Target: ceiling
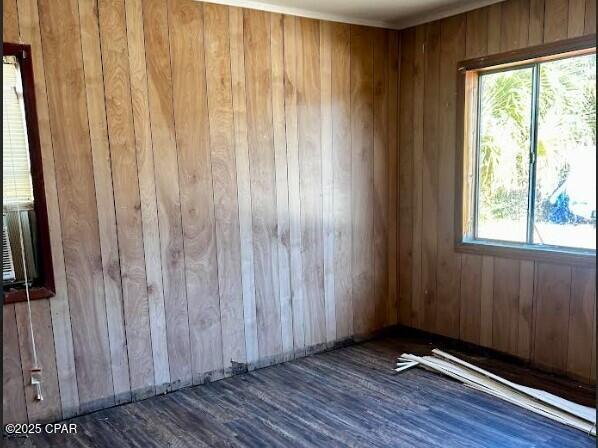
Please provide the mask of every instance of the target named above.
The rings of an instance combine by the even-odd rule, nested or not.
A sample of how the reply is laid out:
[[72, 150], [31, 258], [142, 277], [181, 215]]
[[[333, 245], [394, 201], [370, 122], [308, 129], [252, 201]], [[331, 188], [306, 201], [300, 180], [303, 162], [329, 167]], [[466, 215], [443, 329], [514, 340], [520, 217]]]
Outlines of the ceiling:
[[267, 0], [263, 1], [241, 0], [207, 0], [211, 2], [231, 5], [321, 19], [374, 26], [400, 29], [453, 15], [501, 1], [503, 0]]

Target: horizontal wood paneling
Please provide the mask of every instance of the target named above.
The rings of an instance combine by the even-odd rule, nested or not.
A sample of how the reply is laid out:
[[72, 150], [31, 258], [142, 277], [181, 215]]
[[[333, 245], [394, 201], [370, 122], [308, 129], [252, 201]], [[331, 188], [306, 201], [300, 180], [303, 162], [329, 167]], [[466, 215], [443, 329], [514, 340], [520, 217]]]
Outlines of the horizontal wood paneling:
[[[399, 195], [400, 199], [399, 236], [399, 322], [425, 330], [448, 335], [518, 356], [544, 369], [569, 374], [584, 381], [596, 381], [591, 359], [595, 359], [593, 331], [589, 331], [594, 321], [595, 269], [582, 269], [563, 264], [558, 265], [522, 260], [456, 253], [452, 244], [454, 208], [453, 200], [457, 102], [463, 100], [453, 96], [456, 91], [456, 63], [463, 59], [488, 55], [595, 32], [595, 1], [559, 0], [508, 0], [481, 9], [402, 31], [399, 136]], [[448, 32], [442, 35], [440, 46], [441, 73], [439, 82], [435, 67], [438, 49], [437, 27]], [[437, 253], [436, 276], [428, 260]], [[436, 313], [436, 320], [428, 319], [427, 312]], [[440, 86], [440, 102], [435, 99]], [[438, 129], [438, 112], [442, 118]]]
[[58, 290], [56, 298], [34, 304], [33, 323], [43, 375], [44, 402], [34, 402], [29, 373], [32, 366], [27, 310], [23, 303], [4, 307], [5, 397], [5, 422], [51, 420], [260, 367], [325, 348], [341, 339], [366, 335], [396, 321], [396, 257], [386, 249], [398, 237], [395, 230], [398, 158], [399, 33], [185, 0], [4, 0], [4, 39], [32, 44], [50, 218]]

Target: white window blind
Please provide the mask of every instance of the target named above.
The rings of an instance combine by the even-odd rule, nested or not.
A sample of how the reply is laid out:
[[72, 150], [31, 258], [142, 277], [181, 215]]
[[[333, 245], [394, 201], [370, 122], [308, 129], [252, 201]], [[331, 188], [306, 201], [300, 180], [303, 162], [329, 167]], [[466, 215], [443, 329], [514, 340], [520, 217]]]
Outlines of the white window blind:
[[3, 196], [4, 206], [32, 204], [33, 200], [33, 193], [30, 166], [29, 152], [20, 72], [16, 59], [9, 57], [3, 57]]

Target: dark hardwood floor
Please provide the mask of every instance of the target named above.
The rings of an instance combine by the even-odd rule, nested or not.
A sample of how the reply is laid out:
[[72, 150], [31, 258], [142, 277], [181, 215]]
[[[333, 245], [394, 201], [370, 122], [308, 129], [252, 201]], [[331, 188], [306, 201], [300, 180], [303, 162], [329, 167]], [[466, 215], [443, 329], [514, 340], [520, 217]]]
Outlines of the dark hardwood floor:
[[[406, 447], [595, 447], [596, 439], [585, 434], [468, 388], [447, 378], [417, 368], [392, 376], [391, 369], [395, 358], [403, 352], [426, 354], [434, 346], [451, 349], [436, 341], [433, 346], [424, 336], [402, 334], [386, 336], [367, 342], [240, 375], [213, 383], [182, 390], [166, 395], [89, 414], [67, 421], [78, 424], [77, 435], [38, 435], [27, 438], [3, 438], [6, 447], [225, 447], [229, 446], [334, 447], [354, 446], [365, 447], [391, 446]], [[464, 357], [505, 376], [587, 403], [594, 403], [594, 389], [533, 371], [526, 367], [465, 351]]]

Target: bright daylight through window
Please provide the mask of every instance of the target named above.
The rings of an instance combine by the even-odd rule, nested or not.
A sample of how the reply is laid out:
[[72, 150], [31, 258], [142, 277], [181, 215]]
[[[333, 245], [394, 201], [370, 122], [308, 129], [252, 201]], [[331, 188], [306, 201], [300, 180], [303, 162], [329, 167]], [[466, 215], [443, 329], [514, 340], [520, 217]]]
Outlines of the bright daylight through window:
[[477, 161], [474, 209], [474, 239], [521, 243], [530, 245], [595, 250], [596, 246], [596, 55], [594, 53], [525, 65], [514, 68], [491, 70], [481, 73], [478, 79]]

